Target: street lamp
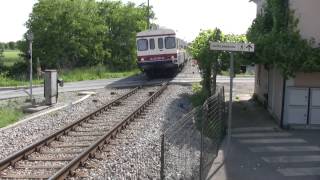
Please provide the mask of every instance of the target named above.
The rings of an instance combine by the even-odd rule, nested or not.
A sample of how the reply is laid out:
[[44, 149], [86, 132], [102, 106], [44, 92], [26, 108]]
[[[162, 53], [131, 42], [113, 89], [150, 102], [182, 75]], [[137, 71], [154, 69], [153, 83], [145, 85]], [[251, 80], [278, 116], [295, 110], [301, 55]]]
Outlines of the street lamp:
[[27, 35], [27, 39], [29, 42], [29, 49], [30, 65], [30, 101], [32, 104], [33, 106], [34, 102], [32, 92], [32, 75], [33, 71], [32, 66], [32, 44], [34, 37], [33, 33], [31, 32], [33, 31], [29, 31]]

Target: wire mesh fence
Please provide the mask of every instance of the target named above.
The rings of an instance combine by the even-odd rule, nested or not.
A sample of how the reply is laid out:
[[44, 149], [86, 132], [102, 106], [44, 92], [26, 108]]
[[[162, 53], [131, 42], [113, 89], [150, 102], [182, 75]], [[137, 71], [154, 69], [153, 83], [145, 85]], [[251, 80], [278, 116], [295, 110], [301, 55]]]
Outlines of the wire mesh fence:
[[225, 105], [224, 88], [220, 88], [215, 95], [207, 99], [203, 105], [194, 109], [164, 132], [161, 138], [160, 179], [205, 179], [206, 175], [209, 171], [210, 167], [218, 152], [219, 146], [225, 133], [225, 129], [226, 125], [224, 121]]

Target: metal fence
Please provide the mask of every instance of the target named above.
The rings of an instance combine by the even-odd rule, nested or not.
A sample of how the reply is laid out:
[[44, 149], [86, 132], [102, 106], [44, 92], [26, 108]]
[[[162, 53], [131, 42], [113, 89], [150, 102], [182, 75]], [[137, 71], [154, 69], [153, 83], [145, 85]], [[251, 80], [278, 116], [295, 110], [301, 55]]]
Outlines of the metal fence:
[[225, 133], [226, 125], [224, 120], [225, 108], [224, 88], [220, 88], [216, 94], [206, 100], [203, 105], [194, 109], [189, 113], [166, 130], [161, 137], [161, 156], [160, 179], [205, 179], [210, 169], [212, 163], [218, 152], [219, 146]]

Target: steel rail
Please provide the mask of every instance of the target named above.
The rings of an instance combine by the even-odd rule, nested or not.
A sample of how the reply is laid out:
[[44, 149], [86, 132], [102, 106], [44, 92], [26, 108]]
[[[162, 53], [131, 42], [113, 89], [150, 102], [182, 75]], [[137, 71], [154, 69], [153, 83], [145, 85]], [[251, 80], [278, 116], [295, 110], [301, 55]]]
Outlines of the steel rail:
[[84, 151], [70, 162], [63, 168], [61, 169], [48, 179], [53, 180], [59, 180], [67, 178], [70, 175], [74, 175], [74, 172], [78, 167], [83, 166], [85, 161], [90, 158], [94, 158], [97, 151], [101, 151], [103, 148], [105, 144], [109, 144], [111, 140], [115, 138], [117, 134], [121, 131], [133, 121], [138, 116], [145, 110], [145, 108], [155, 101], [156, 98], [167, 88], [168, 84], [167, 82], [163, 83], [161, 88], [151, 96], [141, 105], [132, 113], [129, 115], [116, 125], [108, 132], [102, 137]]
[[33, 153], [34, 152], [39, 152], [41, 147], [48, 145], [53, 141], [59, 139], [62, 135], [66, 135], [66, 134], [77, 126], [89, 120], [91, 117], [96, 116], [109, 109], [113, 106], [117, 104], [120, 100], [125, 99], [133, 94], [137, 92], [140, 87], [137, 87], [120, 97], [114, 100], [95, 111], [87, 115], [79, 120], [74, 122], [60, 130], [59, 130], [54, 133], [23, 149], [15, 153], [0, 161], [0, 171], [4, 170], [5, 169], [10, 166], [15, 166], [15, 163], [23, 159], [27, 159], [27, 156]]

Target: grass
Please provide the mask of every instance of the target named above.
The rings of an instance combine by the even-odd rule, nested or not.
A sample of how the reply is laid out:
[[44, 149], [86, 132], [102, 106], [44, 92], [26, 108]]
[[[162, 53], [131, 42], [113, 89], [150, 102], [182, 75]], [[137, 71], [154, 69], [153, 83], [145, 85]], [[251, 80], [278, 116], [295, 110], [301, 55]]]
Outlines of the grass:
[[66, 82], [70, 82], [87, 80], [106, 79], [114, 78], [118, 78], [127, 77], [138, 74], [140, 73], [139, 69], [137, 69], [126, 71], [112, 71], [102, 66], [94, 66], [96, 67], [84, 68], [79, 68], [68, 71], [61, 71], [59, 77], [61, 78]]
[[17, 122], [23, 115], [22, 111], [18, 109], [14, 108], [6, 107], [0, 107], [0, 128], [4, 127], [10, 124]]
[[[26, 80], [21, 78], [22, 79], [16, 79], [10, 78], [5, 75], [0, 73], [0, 87], [17, 86], [25, 86], [29, 85], [29, 81]], [[40, 84], [44, 81], [42, 80], [40, 80], [34, 79], [33, 82], [33, 84]]]
[[202, 90], [202, 85], [201, 87], [200, 83], [194, 83], [193, 85], [192, 83], [192, 88], [193, 94], [190, 98], [190, 99], [192, 103], [193, 107], [195, 107], [203, 105], [203, 104], [208, 96], [208, 94]]
[[[238, 73], [237, 72], [236, 77], [250, 77], [255, 75], [251, 73], [250, 73]], [[229, 76], [229, 71], [223, 71], [219, 74], [225, 76]]]
[[18, 50], [6, 50], [3, 52], [4, 58], [4, 65], [9, 67], [13, 65], [13, 64], [17, 62], [22, 61], [22, 58], [20, 57], [19, 56], [20, 51]]
[[[114, 78], [128, 77], [134, 75], [138, 74], [140, 73], [139, 69], [135, 69], [127, 71], [113, 71], [109, 70], [105, 67], [101, 66], [94, 66], [96, 67], [84, 68], [77, 68], [72, 70], [64, 71], [59, 72], [59, 78], [63, 79], [66, 82], [71, 82], [87, 80], [107, 79]], [[28, 78], [15, 79], [8, 77], [0, 72], [0, 87], [15, 86], [25, 86], [29, 85], [29, 81], [27, 80]], [[41, 84], [43, 83], [43, 79], [37, 80], [39, 79], [34, 79], [32, 84]]]

